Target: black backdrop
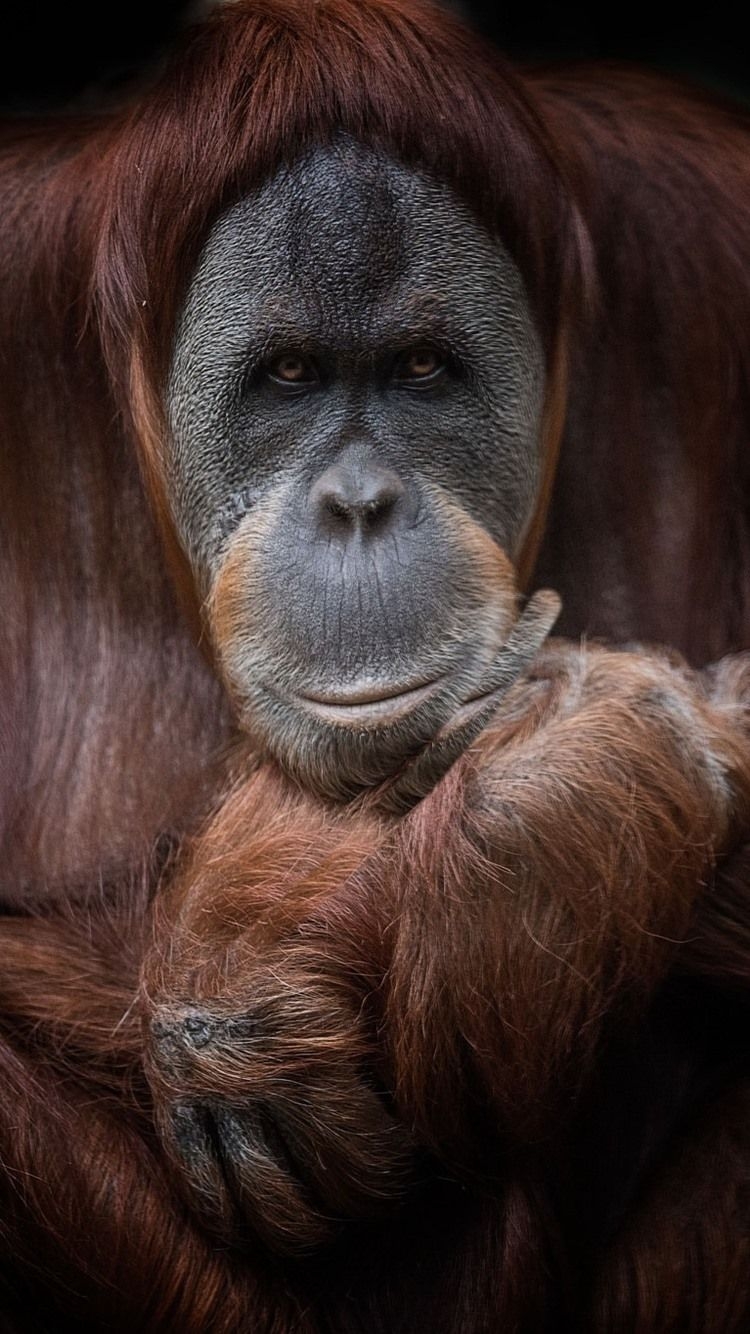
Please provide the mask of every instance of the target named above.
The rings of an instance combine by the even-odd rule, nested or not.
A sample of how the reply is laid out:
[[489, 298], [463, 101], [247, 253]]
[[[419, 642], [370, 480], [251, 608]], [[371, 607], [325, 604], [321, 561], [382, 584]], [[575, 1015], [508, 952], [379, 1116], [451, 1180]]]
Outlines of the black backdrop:
[[510, 55], [520, 58], [596, 58], [635, 61], [691, 77], [750, 101], [750, 44], [745, 33], [747, 22], [742, 20], [743, 5], [699, 4], [655, 3], [647, 6], [603, 1], [602, 5], [507, 1], [493, 0], [458, 0], [451, 6], [460, 11]]

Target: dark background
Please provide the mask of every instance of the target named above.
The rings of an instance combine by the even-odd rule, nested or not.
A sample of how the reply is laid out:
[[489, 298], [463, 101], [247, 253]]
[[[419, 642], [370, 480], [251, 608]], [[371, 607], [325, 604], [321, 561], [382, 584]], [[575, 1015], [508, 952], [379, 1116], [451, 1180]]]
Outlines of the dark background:
[[601, 5], [554, 3], [501, 3], [497, 0], [456, 0], [452, 7], [473, 20], [474, 24], [512, 57], [545, 59], [590, 58], [625, 60], [645, 64], [693, 78], [750, 102], [750, 47], [746, 33], [748, 19], [742, 20], [743, 6], [702, 3], [682, 6], [676, 3], [637, 5], [602, 0]]
[[[99, 0], [92, 5], [89, 0], [5, 0], [0, 16], [0, 109], [12, 112], [41, 112], [60, 107], [98, 107], [123, 95], [135, 78], [145, 77], [184, 23], [198, 12], [208, 0]], [[600, 6], [491, 0], [447, 0], [512, 57], [549, 59], [585, 57], [626, 59], [687, 75], [750, 102], [750, 65], [740, 6], [693, 6], [695, 17], [680, 13], [674, 3], [616, 7], [604, 0]]]

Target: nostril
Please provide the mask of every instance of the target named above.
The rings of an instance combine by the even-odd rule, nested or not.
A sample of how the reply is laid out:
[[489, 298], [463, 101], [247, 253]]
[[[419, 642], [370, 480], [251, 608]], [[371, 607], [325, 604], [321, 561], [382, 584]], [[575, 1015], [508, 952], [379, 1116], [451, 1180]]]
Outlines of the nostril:
[[360, 509], [361, 517], [364, 527], [371, 530], [379, 527], [382, 522], [389, 517], [398, 500], [400, 493], [394, 488], [384, 488], [379, 494], [362, 502]]
[[343, 498], [335, 494], [331, 494], [321, 497], [322, 506], [329, 516], [335, 520], [347, 524], [351, 522], [355, 517], [352, 507], [343, 500]]

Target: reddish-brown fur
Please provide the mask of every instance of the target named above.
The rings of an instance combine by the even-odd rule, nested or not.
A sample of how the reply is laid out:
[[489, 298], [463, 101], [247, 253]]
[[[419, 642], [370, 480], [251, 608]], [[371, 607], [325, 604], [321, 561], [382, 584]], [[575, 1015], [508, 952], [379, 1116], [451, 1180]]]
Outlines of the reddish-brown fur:
[[[335, 811], [295, 792], [271, 766], [236, 780], [150, 909], [142, 884], [120, 916], [107, 905], [3, 922], [2, 1006], [11, 1032], [3, 1056], [6, 1229], [20, 1303], [32, 1275], [44, 1298], [33, 1329], [65, 1319], [107, 1320], [112, 1328], [388, 1331], [601, 1330], [743, 1331], [750, 1313], [746, 1005], [750, 937], [740, 884], [750, 798], [747, 659], [732, 660], [704, 681], [665, 659], [560, 645], [545, 650], [531, 679], [515, 687], [481, 742], [405, 820], [384, 819], [376, 810]], [[189, 1097], [264, 1117], [265, 1152], [228, 1194], [210, 1162], [183, 1159], [170, 1134], [170, 1108]], [[196, 1012], [212, 1021], [208, 1044], [181, 1043], [180, 1022]], [[213, 1251], [174, 1193], [179, 1184], [218, 1247]], [[174, 1165], [168, 1179], [152, 1138], [154, 1112]], [[294, 1147], [291, 1168], [267, 1125]]]
[[[332, 812], [233, 742], [232, 722], [205, 643], [188, 569], [171, 530], [161, 467], [163, 387], [178, 306], [205, 231], [220, 209], [309, 142], [342, 128], [448, 180], [516, 255], [544, 335], [549, 371], [545, 440], [552, 497], [542, 496], [524, 562], [544, 535], [534, 578], [563, 592], [565, 633], [663, 640], [701, 664], [749, 644], [748, 369], [750, 362], [750, 138], [743, 113], [668, 82], [617, 70], [513, 72], [438, 11], [402, 0], [241, 0], [212, 17], [138, 105], [94, 121], [6, 126], [0, 145], [0, 426], [3, 452], [0, 827], [4, 916], [0, 917], [0, 1230], [8, 1330], [118, 1329], [471, 1334], [499, 1331], [743, 1334], [749, 1326], [747, 1005], [749, 976], [747, 662], [732, 658], [703, 679], [653, 657], [553, 647], [477, 746], [402, 823], [367, 805]], [[173, 1143], [169, 1108], [192, 1095], [264, 1104], [267, 1162], [234, 1201]], [[255, 1034], [166, 1065], [152, 1029], [198, 1006], [216, 1013], [219, 1036], [257, 1009]], [[290, 1170], [272, 1126], [292, 1136], [300, 1170]]]

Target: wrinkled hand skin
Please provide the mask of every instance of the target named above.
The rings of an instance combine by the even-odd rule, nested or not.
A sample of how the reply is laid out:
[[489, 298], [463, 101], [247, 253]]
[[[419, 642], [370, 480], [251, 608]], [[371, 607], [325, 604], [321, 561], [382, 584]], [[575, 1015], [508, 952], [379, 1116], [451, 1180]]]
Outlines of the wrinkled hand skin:
[[142, 994], [149, 1072], [160, 1132], [195, 1209], [222, 1237], [238, 1242], [253, 1234], [280, 1252], [301, 1253], [327, 1241], [346, 1220], [383, 1217], [436, 1158], [443, 1173], [481, 1172], [489, 1125], [500, 1143], [529, 1144], [574, 1116], [608, 1025], [633, 1023], [671, 969], [688, 968], [710, 898], [714, 863], [746, 834], [750, 807], [750, 658], [738, 657], [701, 676], [674, 658], [551, 642], [526, 677], [511, 688], [490, 725], [421, 802], [400, 820], [366, 801], [349, 808], [328, 808], [296, 790], [270, 765], [237, 783], [158, 903]]
[[223, 1236], [236, 1239], [251, 1232], [281, 1251], [302, 1252], [328, 1238], [337, 1220], [370, 1216], [406, 1187], [411, 1156], [410, 1136], [392, 1110], [375, 1073], [376, 1035], [368, 1008], [368, 996], [382, 983], [386, 952], [354, 915], [339, 926], [330, 912], [367, 858], [389, 833], [380, 815], [336, 813], [301, 795], [270, 765], [235, 787], [168, 893], [159, 900], [152, 949], [142, 978], [147, 1058], [160, 1132], [202, 1217]]

